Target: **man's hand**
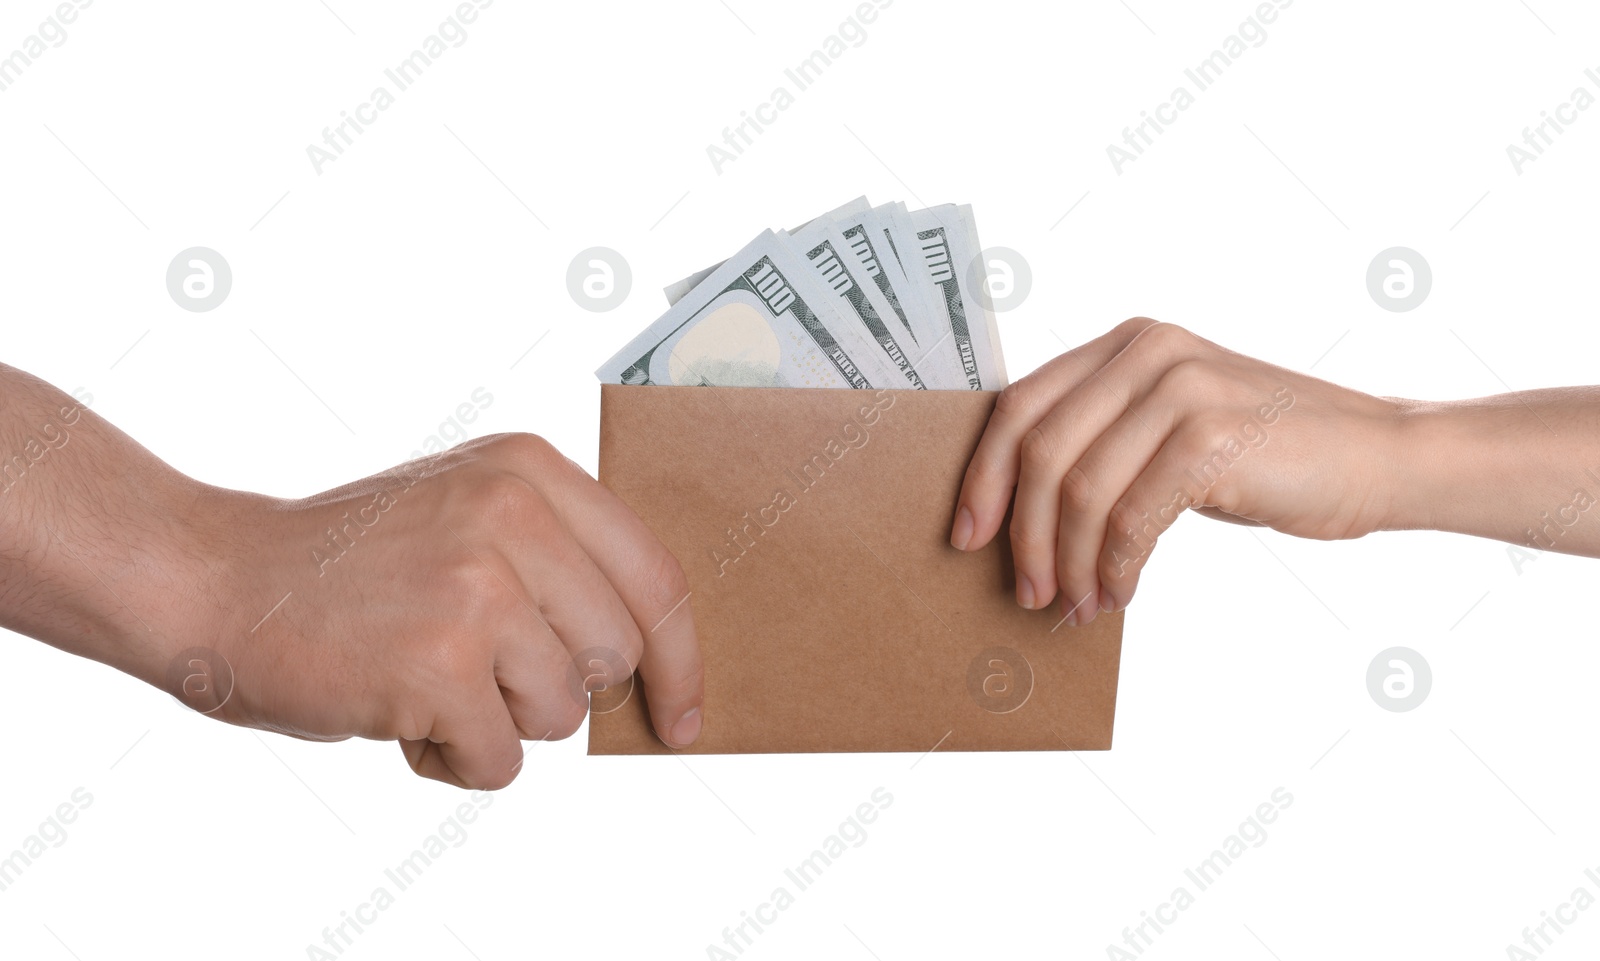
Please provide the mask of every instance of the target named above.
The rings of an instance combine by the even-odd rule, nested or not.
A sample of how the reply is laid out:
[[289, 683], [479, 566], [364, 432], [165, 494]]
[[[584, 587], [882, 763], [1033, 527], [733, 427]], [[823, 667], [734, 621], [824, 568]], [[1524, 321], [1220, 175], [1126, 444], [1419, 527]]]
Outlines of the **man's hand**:
[[624, 681], [638, 666], [655, 729], [667, 744], [681, 748], [697, 738], [701, 725], [702, 669], [682, 568], [630, 509], [551, 446], [533, 435], [501, 435], [471, 442], [312, 498], [289, 502], [226, 494], [215, 507], [229, 515], [230, 593], [212, 644], [232, 668], [235, 692], [217, 713], [229, 721], [305, 737], [398, 739], [410, 765], [421, 775], [468, 787], [498, 788], [512, 781], [522, 760], [521, 739], [560, 739], [575, 733], [587, 715], [588, 690]]
[[665, 743], [679, 748], [696, 739], [701, 728], [702, 668], [684, 576], [676, 560], [623, 503], [544, 441], [528, 434], [487, 437], [305, 500], [282, 500], [210, 487], [180, 474], [71, 397], [30, 375], [0, 365], [0, 625], [128, 672], [167, 690], [186, 704], [231, 722], [313, 739], [397, 739], [416, 773], [462, 786], [493, 789], [509, 784], [521, 767], [521, 739], [566, 738], [583, 723], [589, 690], [623, 681], [637, 667], [653, 724]]
[[1003, 391], [964, 478], [951, 536], [954, 547], [979, 549], [997, 535], [1015, 488], [1015, 505], [1009, 533], [1015, 561], [1018, 603], [1027, 608], [1045, 608], [1059, 592], [1066, 624], [1087, 624], [1101, 611], [1117, 611], [1129, 603], [1155, 541], [1187, 507], [1316, 539], [1356, 537], [1384, 526], [1390, 520], [1402, 406], [1230, 352], [1174, 325], [1135, 317], [1107, 334], [1056, 358]]

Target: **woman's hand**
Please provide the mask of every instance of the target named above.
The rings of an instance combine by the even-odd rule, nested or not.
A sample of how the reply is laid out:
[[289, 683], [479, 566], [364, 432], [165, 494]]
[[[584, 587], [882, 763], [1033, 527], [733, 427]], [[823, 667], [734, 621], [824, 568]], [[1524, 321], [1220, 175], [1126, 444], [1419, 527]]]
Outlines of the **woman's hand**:
[[1003, 391], [964, 478], [950, 539], [955, 548], [980, 549], [998, 533], [1015, 490], [1010, 533], [1017, 577], [1017, 600], [1024, 608], [1044, 608], [1060, 593], [1064, 622], [1073, 626], [1128, 605], [1156, 539], [1188, 508], [1311, 538], [1350, 538], [1393, 525], [1407, 402], [1376, 398], [1231, 352], [1174, 325], [1136, 317], [1096, 340], [1063, 354]]

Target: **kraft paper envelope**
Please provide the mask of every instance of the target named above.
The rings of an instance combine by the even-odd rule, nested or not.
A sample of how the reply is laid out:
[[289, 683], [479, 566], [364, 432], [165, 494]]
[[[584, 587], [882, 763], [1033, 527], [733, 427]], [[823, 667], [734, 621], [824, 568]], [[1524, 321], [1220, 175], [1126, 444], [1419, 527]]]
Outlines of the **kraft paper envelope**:
[[[688, 753], [1108, 749], [1111, 745], [1123, 615], [1100, 616], [1087, 628], [1058, 627], [1060, 610], [1025, 611], [1016, 604], [1008, 537], [1003, 532], [984, 550], [968, 555], [949, 546], [948, 531], [964, 472], [994, 403], [995, 392], [736, 388], [602, 385], [600, 480], [631, 506], [684, 565], [705, 663], [705, 728]], [[631, 679], [593, 696], [589, 748], [591, 754], [667, 753], [648, 724], [642, 685]]]

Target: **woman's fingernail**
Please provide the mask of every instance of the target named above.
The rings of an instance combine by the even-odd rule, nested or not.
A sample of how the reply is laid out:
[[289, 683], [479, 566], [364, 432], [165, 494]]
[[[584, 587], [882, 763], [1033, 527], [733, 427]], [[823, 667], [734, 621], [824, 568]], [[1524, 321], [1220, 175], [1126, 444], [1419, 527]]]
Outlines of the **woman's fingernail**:
[[1100, 594], [1099, 609], [1106, 613], [1113, 613], [1116, 609], [1116, 600], [1107, 589], [1102, 588]]
[[1100, 596], [1098, 590], [1091, 590], [1080, 599], [1075, 609], [1073, 624], [1080, 626], [1086, 626], [1091, 623], [1100, 612], [1099, 608]]
[[955, 519], [950, 539], [952, 546], [959, 550], [965, 550], [972, 537], [974, 525], [974, 518], [969, 508], [964, 505], [959, 509]]
[[686, 746], [694, 742], [700, 734], [703, 720], [699, 707], [695, 707], [686, 712], [678, 721], [673, 724], [670, 735], [675, 746]]
[[1017, 577], [1017, 600], [1020, 606], [1027, 609], [1033, 609], [1035, 605], [1035, 593], [1033, 585], [1027, 576], [1019, 573]]

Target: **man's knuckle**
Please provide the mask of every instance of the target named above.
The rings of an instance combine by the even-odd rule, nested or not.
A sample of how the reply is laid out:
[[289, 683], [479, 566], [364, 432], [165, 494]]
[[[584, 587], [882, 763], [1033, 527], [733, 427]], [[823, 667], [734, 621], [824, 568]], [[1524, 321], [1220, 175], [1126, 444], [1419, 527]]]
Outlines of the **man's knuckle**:
[[427, 684], [449, 697], [458, 692], [476, 690], [492, 669], [492, 660], [485, 650], [476, 630], [437, 633], [428, 640], [425, 649]]
[[594, 682], [609, 687], [624, 683], [636, 668], [643, 654], [644, 646], [639, 630], [627, 630], [623, 636], [610, 645], [591, 647], [579, 653], [578, 658], [567, 670], [575, 671], [581, 683]]
[[558, 453], [552, 444], [539, 435], [525, 432], [508, 432], [491, 437], [491, 445], [496, 452], [521, 463], [539, 463], [547, 460]]
[[495, 531], [512, 530], [525, 531], [528, 527], [540, 525], [548, 521], [550, 512], [542, 497], [518, 476], [505, 471], [489, 471], [478, 478], [472, 491], [474, 513], [485, 521], [489, 530]]
[[704, 663], [697, 658], [691, 663], [687, 664], [674, 674], [669, 681], [674, 690], [684, 693], [694, 694], [702, 690], [704, 685]]
[[626, 631], [611, 650], [608, 659], [608, 667], [622, 673], [622, 676], [609, 678], [609, 684], [618, 684], [626, 680], [626, 675], [636, 669], [644, 654], [644, 642], [642, 634], [637, 629]]
[[581, 727], [588, 714], [587, 705], [580, 705], [570, 700], [562, 699], [555, 706], [552, 712], [549, 732], [544, 739], [553, 741], [566, 739], [576, 733]]
[[463, 623], [478, 624], [495, 619], [503, 611], [509, 592], [504, 580], [490, 565], [490, 561], [479, 554], [464, 550], [461, 555], [451, 566], [441, 573], [436, 583], [439, 590], [434, 596], [447, 599]]
[[689, 592], [688, 578], [679, 560], [664, 547], [658, 547], [647, 560], [642, 575], [642, 586], [648, 602], [664, 616], [685, 598]]
[[515, 779], [520, 771], [520, 767], [514, 765], [498, 764], [481, 771], [472, 780], [476, 782], [470, 785], [473, 789], [489, 791], [500, 790], [510, 785]]
[[592, 477], [581, 466], [561, 452], [558, 448], [541, 436], [529, 433], [510, 433], [497, 436], [496, 450], [500, 452], [503, 461], [519, 472], [533, 477], [570, 475], [592, 481]]

